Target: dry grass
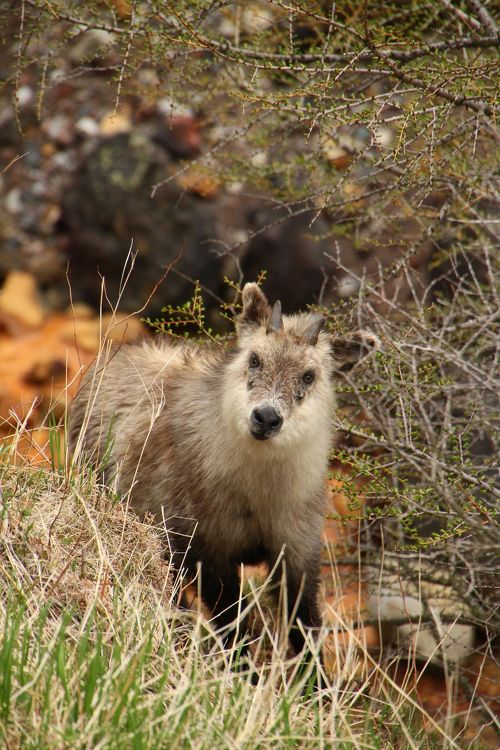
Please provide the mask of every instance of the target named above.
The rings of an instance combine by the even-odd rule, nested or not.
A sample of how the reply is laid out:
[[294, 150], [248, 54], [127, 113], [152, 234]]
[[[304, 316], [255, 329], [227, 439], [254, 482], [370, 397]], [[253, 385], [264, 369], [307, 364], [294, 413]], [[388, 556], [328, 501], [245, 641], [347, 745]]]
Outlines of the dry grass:
[[[314, 694], [307, 688], [307, 676], [297, 676], [297, 661], [287, 657], [275, 638], [273, 649], [263, 645], [266, 634], [256, 635], [255, 651], [260, 654], [260, 680], [257, 686], [230, 668], [235, 655], [224, 653], [202, 618], [177, 611], [175, 590], [156, 529], [150, 524], [138, 521], [89, 474], [13, 466], [6, 460], [1, 469], [0, 605], [3, 636], [0, 651], [0, 735], [7, 748], [138, 748], [269, 748], [273, 747], [406, 748], [459, 747], [451, 722], [444, 731], [365, 653], [377, 677], [377, 693], [370, 696], [369, 682], [355, 678], [360, 650], [337, 647], [344, 660], [342, 675], [332, 676], [321, 692]], [[264, 610], [260, 589], [254, 587], [256, 608]], [[351, 644], [358, 638], [353, 630]]]
[[7, 580], [14, 578], [28, 610], [36, 611], [41, 599], [57, 608], [69, 607], [83, 615], [96, 606], [103, 616], [109, 619], [113, 616], [113, 602], [118, 591], [125, 601], [132, 602], [140, 591], [144, 606], [161, 607], [167, 605], [172, 592], [168, 566], [164, 559], [159, 537], [153, 528], [130, 514], [123, 505], [105, 494], [89, 476], [70, 479], [47, 471], [6, 470], [2, 482], [2, 568]]

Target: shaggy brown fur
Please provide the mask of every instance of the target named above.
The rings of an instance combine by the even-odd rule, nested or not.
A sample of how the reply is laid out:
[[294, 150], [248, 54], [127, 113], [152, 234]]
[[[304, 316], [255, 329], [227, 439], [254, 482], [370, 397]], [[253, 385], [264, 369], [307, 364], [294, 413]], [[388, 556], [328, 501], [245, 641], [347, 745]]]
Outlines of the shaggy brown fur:
[[[213, 612], [216, 625], [226, 631], [237, 617], [240, 593], [238, 564], [266, 561], [277, 568], [274, 577], [278, 585], [285, 574], [288, 610], [307, 627], [320, 627], [321, 619], [317, 600], [320, 540], [325, 502], [325, 484], [335, 402], [331, 379], [339, 371], [351, 366], [376, 346], [376, 338], [361, 331], [344, 338], [333, 338], [323, 329], [323, 317], [309, 313], [282, 317], [279, 302], [272, 309], [257, 284], [247, 284], [243, 291], [243, 310], [237, 322], [238, 343], [234, 351], [163, 340], [127, 345], [96, 361], [88, 372], [70, 415], [70, 446], [75, 454], [81, 451], [97, 465], [104, 460], [107, 481], [116, 477], [118, 490], [139, 514], [152, 513], [161, 521], [174, 565], [194, 575], [201, 561], [202, 596]], [[291, 630], [292, 645], [299, 652], [304, 640], [299, 627]]]

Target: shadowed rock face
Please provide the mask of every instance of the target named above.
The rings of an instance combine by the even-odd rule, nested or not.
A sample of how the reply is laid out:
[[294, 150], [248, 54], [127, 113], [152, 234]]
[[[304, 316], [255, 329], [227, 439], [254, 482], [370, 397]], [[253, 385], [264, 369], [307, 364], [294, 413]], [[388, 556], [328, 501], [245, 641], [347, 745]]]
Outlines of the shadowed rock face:
[[[100, 276], [105, 276], [107, 296], [113, 304], [119, 299], [124, 264], [132, 242], [137, 255], [133, 274], [120, 299], [120, 309], [132, 311], [142, 310], [168, 266], [175, 261], [175, 269], [185, 276], [200, 281], [202, 285], [219, 297], [227, 297], [224, 274], [237, 281], [242, 271], [245, 281], [255, 280], [262, 270], [268, 271], [266, 285], [271, 299], [286, 299], [288, 312], [319, 302], [325, 305], [357, 294], [361, 278], [382, 287], [392, 300], [404, 305], [413, 294], [405, 278], [389, 279], [381, 284], [380, 269], [389, 269], [413, 242], [418, 244], [418, 251], [412, 259], [413, 288], [419, 295], [429, 281], [428, 264], [434, 250], [430, 240], [421, 241], [423, 228], [414, 220], [389, 215], [367, 220], [357, 233], [357, 239], [335, 232], [335, 224], [341, 217], [318, 213], [314, 207], [290, 217], [284, 208], [271, 205], [264, 197], [248, 196], [244, 190], [234, 195], [219, 188], [208, 197], [191, 192], [174, 179], [164, 185], [151, 197], [152, 186], [166, 179], [179, 168], [174, 151], [146, 126], [141, 125], [128, 132], [98, 140], [92, 149], [82, 156], [80, 167], [72, 175], [71, 186], [63, 198], [60, 228], [69, 235], [66, 254], [69, 261], [73, 298], [98, 307], [101, 299]], [[165, 304], [182, 304], [191, 297], [194, 285], [188, 280], [171, 271], [143, 312], [156, 316]], [[205, 294], [208, 309], [217, 310], [217, 304]], [[210, 323], [220, 327], [221, 318], [211, 315]], [[379, 307], [384, 303], [376, 295], [372, 302]]]
[[[289, 310], [299, 309], [317, 300], [325, 278], [324, 268], [331, 276], [335, 274], [334, 264], [324, 256], [331, 248], [328, 223], [320, 217], [311, 226], [312, 212], [289, 218], [284, 213], [267, 208], [263, 200], [248, 200], [244, 194], [236, 197], [236, 209], [224, 210], [224, 195], [209, 200], [183, 190], [174, 179], [160, 188], [152, 200], [150, 188], [173, 172], [173, 156], [154, 141], [146, 131], [136, 128], [133, 132], [120, 134], [100, 141], [84, 159], [64, 200], [61, 227], [69, 233], [68, 257], [73, 298], [98, 306], [100, 299], [99, 274], [105, 277], [108, 297], [112, 302], [118, 299], [123, 268], [131, 242], [138, 253], [133, 274], [120, 302], [122, 309], [135, 310], [142, 308], [166, 268], [181, 254], [174, 267], [220, 296], [224, 296], [223, 274], [238, 278], [227, 255], [219, 257], [216, 252], [224, 247], [224, 232], [221, 227], [256, 235], [238, 253], [245, 279], [252, 280], [264, 269], [268, 271], [268, 287], [273, 298], [286, 298]], [[164, 303], [181, 304], [192, 295], [192, 283], [170, 272], [146, 311], [157, 312]], [[332, 299], [331, 286], [326, 302]]]
[[[327, 222], [320, 217], [313, 221], [317, 211], [311, 211], [295, 216], [287, 218], [284, 210], [256, 209], [249, 213], [248, 220], [251, 231], [258, 231], [260, 227], [270, 227], [250, 240], [242, 262], [242, 269], [247, 279], [255, 279], [263, 268], [267, 271], [267, 281], [266, 286], [272, 299], [281, 299], [286, 300], [285, 312], [289, 312], [303, 308], [307, 303], [317, 302], [325, 280], [325, 274], [335, 274], [334, 264], [326, 257], [326, 253], [331, 253], [332, 242], [329, 236], [330, 228]], [[326, 297], [331, 301], [330, 289], [326, 289]]]
[[[105, 276], [108, 295], [111, 301], [117, 301], [122, 273], [131, 242], [138, 253], [134, 272], [121, 300], [121, 307], [130, 310], [141, 309], [166, 268], [180, 255], [176, 268], [214, 290], [220, 283], [220, 262], [209, 252], [215, 236], [214, 222], [215, 206], [213, 201], [205, 200], [184, 191], [173, 181], [158, 190], [155, 197], [151, 200], [151, 186], [167, 177], [171, 170], [171, 157], [140, 131], [129, 134], [120, 134], [100, 142], [84, 161], [71, 189], [63, 201], [63, 224], [70, 234], [69, 260], [71, 281], [74, 297], [95, 305], [99, 303], [100, 294], [98, 273]], [[154, 309], [158, 310], [165, 301], [174, 304], [184, 302], [192, 294], [192, 285], [175, 274], [169, 274], [155, 300]]]

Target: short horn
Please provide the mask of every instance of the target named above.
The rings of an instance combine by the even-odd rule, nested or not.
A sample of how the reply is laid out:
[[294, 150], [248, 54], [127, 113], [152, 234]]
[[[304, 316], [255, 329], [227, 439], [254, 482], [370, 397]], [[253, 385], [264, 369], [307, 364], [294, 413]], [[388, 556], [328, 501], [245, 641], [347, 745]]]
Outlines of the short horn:
[[283, 323], [281, 306], [281, 302], [279, 300], [274, 303], [272, 308], [270, 320], [266, 331], [267, 333], [274, 332], [278, 332], [283, 330]]
[[306, 330], [303, 335], [303, 339], [306, 344], [314, 346], [318, 340], [319, 334], [324, 327], [326, 322], [325, 316], [320, 316], [314, 320]]

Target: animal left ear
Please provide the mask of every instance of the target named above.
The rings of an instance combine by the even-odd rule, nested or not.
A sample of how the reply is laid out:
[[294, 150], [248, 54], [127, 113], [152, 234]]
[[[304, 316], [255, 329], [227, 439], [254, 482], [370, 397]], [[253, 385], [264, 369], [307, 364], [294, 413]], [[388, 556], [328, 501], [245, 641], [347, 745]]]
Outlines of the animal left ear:
[[376, 351], [380, 348], [380, 341], [377, 336], [368, 331], [360, 330], [348, 335], [339, 337], [332, 337], [331, 342], [331, 354], [334, 361], [334, 373], [346, 372], [350, 370], [364, 358], [368, 355]]
[[302, 336], [303, 341], [307, 344], [313, 346], [317, 343], [319, 336], [320, 332], [324, 329], [326, 322], [326, 317], [322, 315], [312, 317], [312, 321], [308, 327], [304, 332]]
[[242, 294], [242, 311], [237, 320], [238, 325], [238, 329], [246, 325], [257, 327], [263, 323], [268, 321], [271, 315], [271, 309], [266, 297], [260, 288], [256, 283], [248, 283], [243, 287]]

